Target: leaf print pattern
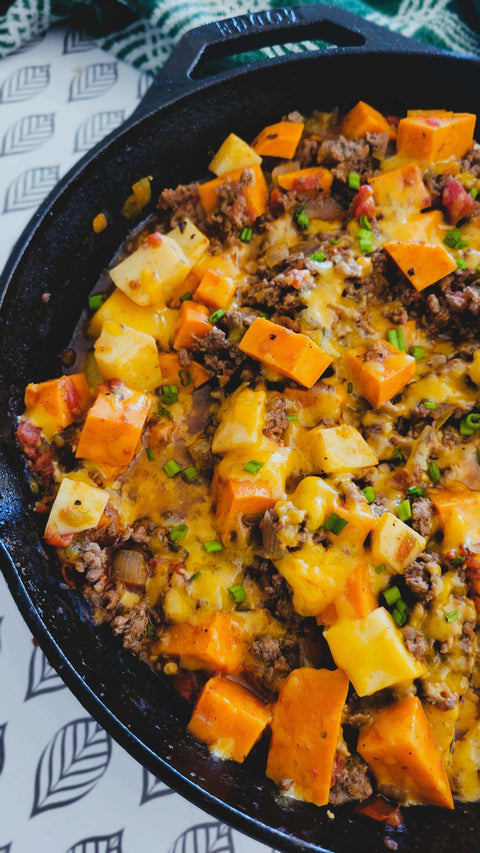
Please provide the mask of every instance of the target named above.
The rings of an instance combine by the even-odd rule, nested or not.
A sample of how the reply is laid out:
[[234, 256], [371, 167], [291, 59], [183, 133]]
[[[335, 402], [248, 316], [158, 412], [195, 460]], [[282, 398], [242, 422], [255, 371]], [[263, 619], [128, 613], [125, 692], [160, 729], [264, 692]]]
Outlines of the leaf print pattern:
[[179, 836], [171, 849], [170, 853], [234, 853], [234, 845], [232, 831], [227, 825], [220, 823], [205, 823], [194, 826], [187, 830]]
[[50, 139], [54, 131], [55, 116], [52, 112], [51, 114], [25, 116], [8, 129], [3, 138], [2, 146], [0, 152], [0, 156], [22, 154], [35, 149]]
[[123, 829], [118, 832], [108, 836], [91, 837], [78, 842], [67, 851], [67, 853], [122, 853], [122, 845]]
[[115, 111], [106, 111], [93, 114], [80, 125], [76, 132], [74, 150], [76, 152], [86, 152], [95, 144], [105, 137], [109, 133], [121, 125], [125, 118], [125, 113], [122, 109]]
[[84, 68], [74, 76], [70, 84], [69, 97], [69, 102], [95, 98], [109, 90], [116, 82], [118, 74], [117, 63], [95, 63]]
[[73, 28], [67, 31], [64, 38], [63, 53], [66, 54], [84, 52], [94, 49], [94, 41], [89, 37], [84, 29]]
[[163, 782], [145, 768], [143, 768], [143, 783], [142, 794], [140, 802], [140, 806], [158, 797], [162, 797], [173, 793], [173, 791]]
[[103, 775], [109, 763], [111, 754], [111, 738], [91, 717], [72, 721], [59, 730], [51, 742], [45, 747], [37, 767], [32, 817], [47, 810], [68, 805], [84, 797], [96, 784]]
[[55, 670], [49, 663], [45, 656], [39, 647], [35, 646], [32, 652], [29, 668], [29, 675], [27, 691], [25, 701], [40, 695], [53, 692], [65, 688], [65, 684]]
[[46, 88], [50, 81], [50, 65], [33, 65], [20, 68], [7, 78], [4, 82], [0, 90], [0, 104], [15, 103], [28, 100], [38, 94]]
[[38, 206], [45, 196], [56, 184], [59, 178], [59, 166], [49, 166], [30, 169], [20, 174], [10, 185], [7, 190], [5, 198], [4, 213], [24, 210]]
[[5, 734], [7, 723], [3, 723], [5, 724], [0, 725], [0, 776], [2, 773], [5, 761]]

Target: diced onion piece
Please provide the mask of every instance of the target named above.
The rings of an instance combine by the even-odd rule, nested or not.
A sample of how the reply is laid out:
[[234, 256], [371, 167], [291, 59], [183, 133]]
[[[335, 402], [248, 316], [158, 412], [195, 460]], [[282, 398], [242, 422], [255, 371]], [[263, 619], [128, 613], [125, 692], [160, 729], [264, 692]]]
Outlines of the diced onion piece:
[[146, 562], [145, 558], [142, 553], [136, 550], [129, 550], [123, 549], [116, 552], [113, 562], [113, 566], [116, 578], [126, 583], [138, 586], [143, 586], [148, 576]]

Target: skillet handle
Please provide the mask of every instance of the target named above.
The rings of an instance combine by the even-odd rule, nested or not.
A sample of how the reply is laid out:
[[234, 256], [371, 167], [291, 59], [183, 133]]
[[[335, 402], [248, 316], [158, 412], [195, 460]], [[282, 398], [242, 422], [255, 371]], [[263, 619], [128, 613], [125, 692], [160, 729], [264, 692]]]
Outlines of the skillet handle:
[[[329, 53], [358, 52], [384, 52], [391, 51], [409, 53], [416, 52], [437, 54], [442, 52], [372, 23], [337, 6], [329, 4], [313, 4], [254, 12], [213, 22], [190, 30], [182, 38], [160, 73], [154, 81], [131, 118], [137, 120], [184, 94], [200, 89], [208, 82], [231, 75], [231, 71], [214, 73], [206, 78], [194, 73], [204, 58], [216, 59], [223, 58], [239, 53], [288, 42], [320, 40], [328, 42], [335, 46], [327, 49]], [[281, 56], [274, 59], [266, 59], [253, 63], [249, 67], [260, 67], [287, 59]]]

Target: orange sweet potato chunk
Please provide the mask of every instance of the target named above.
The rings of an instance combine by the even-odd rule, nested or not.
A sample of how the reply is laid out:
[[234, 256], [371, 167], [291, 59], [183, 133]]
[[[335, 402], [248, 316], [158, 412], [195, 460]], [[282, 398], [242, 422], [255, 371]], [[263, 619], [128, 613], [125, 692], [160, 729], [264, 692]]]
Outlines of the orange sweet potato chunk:
[[348, 679], [341, 670], [300, 668], [291, 672], [284, 682], [273, 710], [272, 724], [272, 736], [267, 765], [266, 775], [284, 789], [288, 784], [288, 792], [296, 798], [321, 806], [328, 803], [334, 759], [340, 730], [341, 718], [348, 690]]
[[35, 412], [41, 420], [51, 421], [58, 429], [62, 429], [82, 417], [88, 406], [90, 393], [84, 373], [79, 373], [65, 376], [39, 383], [31, 383], [27, 385], [25, 392], [25, 405], [29, 414]]
[[251, 325], [240, 342], [239, 347], [242, 351], [269, 367], [305, 386], [311, 388], [331, 363], [333, 359], [322, 351], [308, 336], [294, 332], [263, 318], [257, 318]]
[[420, 701], [415, 695], [381, 710], [377, 715], [372, 725], [361, 731], [357, 749], [369, 766], [380, 788], [399, 790], [407, 801], [424, 804], [429, 804], [451, 809], [454, 807], [451, 791], [434, 736]]
[[342, 619], [363, 618], [378, 607], [378, 601], [370, 586], [368, 567], [365, 563], [360, 563], [349, 575], [344, 589], [341, 595], [320, 614], [317, 620], [319, 624], [332, 624]]
[[[163, 379], [166, 384], [173, 384], [180, 388], [182, 384], [180, 374], [181, 369], [178, 356], [174, 353], [159, 353], [159, 362]], [[184, 379], [186, 390], [196, 389], [209, 380], [210, 375], [204, 367], [196, 362], [192, 361], [187, 369], [183, 369], [182, 375]], [[190, 374], [191, 384], [187, 383], [188, 377], [184, 374]]]
[[209, 320], [210, 313], [207, 307], [198, 303], [188, 300], [182, 302], [178, 317], [177, 326], [173, 343], [173, 349], [178, 350], [182, 348], [191, 349], [194, 344], [196, 338], [204, 337], [213, 327]]
[[100, 386], [96, 400], [88, 412], [84, 426], [80, 435], [76, 457], [115, 466], [127, 466], [132, 460], [150, 408], [150, 398], [146, 395], [130, 389], [119, 380], [113, 380]]
[[379, 206], [407, 207], [419, 211], [430, 206], [431, 200], [428, 190], [424, 183], [419, 169], [416, 164], [409, 164], [401, 168], [387, 172], [371, 179], [370, 184], [374, 192], [375, 203]]
[[278, 491], [273, 480], [266, 480], [258, 477], [253, 480], [236, 479], [232, 478], [224, 479], [218, 476], [216, 471], [212, 485], [212, 497], [216, 507], [216, 514], [217, 526], [224, 544], [228, 544], [241, 523], [243, 516], [262, 514], [284, 496], [283, 491]]
[[252, 146], [256, 153], [262, 156], [270, 156], [291, 159], [294, 157], [296, 149], [302, 135], [304, 127], [304, 123], [296, 122], [282, 121], [273, 125], [265, 127], [252, 143]]
[[245, 169], [239, 169], [226, 173], [220, 177], [200, 185], [198, 189], [201, 203], [207, 218], [212, 216], [218, 208], [218, 191], [221, 186], [226, 183], [234, 185], [240, 180], [242, 173], [247, 172], [251, 174], [253, 180], [241, 190], [245, 194], [247, 215], [251, 222], [265, 212], [267, 203], [267, 185], [261, 167], [257, 165], [253, 165]]
[[398, 128], [397, 147], [397, 152], [402, 155], [430, 162], [442, 160], [452, 156], [459, 158], [463, 156], [472, 145], [476, 119], [475, 114], [463, 113], [451, 113], [444, 111], [413, 111], [407, 117], [400, 120]]
[[242, 637], [238, 624], [230, 614], [218, 611], [211, 618], [206, 621], [195, 624], [188, 622], [176, 624], [170, 627], [167, 632], [155, 645], [155, 652], [159, 654], [184, 658], [192, 666], [231, 674], [237, 671], [247, 648], [247, 643]]
[[242, 763], [258, 740], [271, 719], [271, 709], [244, 687], [230, 679], [220, 676], [213, 676], [206, 684], [201, 693], [189, 724], [188, 729], [193, 735], [210, 746], [224, 758], [228, 758]]
[[456, 270], [456, 262], [442, 245], [432, 245], [422, 242], [389, 242], [384, 244], [384, 248], [418, 292], [421, 291]]
[[193, 297], [194, 301], [202, 303], [212, 309], [223, 309], [229, 304], [236, 290], [236, 285], [233, 279], [227, 276], [223, 275], [220, 271], [210, 267], [206, 272], [197, 288]]
[[363, 346], [348, 350], [345, 356], [347, 370], [359, 389], [362, 396], [370, 402], [373, 407], [378, 408], [398, 394], [409, 381], [414, 377], [416, 369], [415, 359], [411, 356], [402, 352], [387, 342], [382, 342], [389, 353], [385, 356], [366, 360], [367, 347]]
[[353, 139], [363, 137], [368, 133], [388, 133], [391, 138], [395, 138], [395, 129], [382, 114], [364, 101], [359, 101], [346, 115], [343, 120], [341, 126], [341, 133], [348, 138]]
[[333, 176], [330, 171], [322, 167], [310, 167], [308, 168], [283, 173], [278, 176], [278, 183], [281, 188], [287, 190], [294, 190], [305, 193], [322, 191], [327, 192], [330, 190], [333, 180]]

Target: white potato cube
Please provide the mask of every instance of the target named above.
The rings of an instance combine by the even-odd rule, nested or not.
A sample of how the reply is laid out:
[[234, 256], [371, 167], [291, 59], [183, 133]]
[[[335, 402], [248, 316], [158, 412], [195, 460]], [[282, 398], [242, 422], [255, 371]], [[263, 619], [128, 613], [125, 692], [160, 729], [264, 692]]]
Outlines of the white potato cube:
[[306, 514], [306, 526], [309, 531], [313, 532], [323, 525], [328, 516], [336, 506], [338, 497], [337, 491], [319, 477], [310, 476], [302, 479], [295, 490], [289, 497], [291, 501], [298, 509], [303, 510]]
[[152, 390], [162, 384], [162, 372], [160, 367], [155, 339], [150, 335], [112, 320], [106, 320], [103, 326], [101, 335], [94, 344], [95, 358], [102, 377], [106, 380], [115, 379], [120, 379], [129, 387], [138, 391], [145, 391]]
[[333, 657], [337, 666], [345, 671], [359, 696], [366, 696], [396, 684], [414, 679], [425, 673], [424, 667], [408, 651], [403, 642], [402, 637], [391, 616], [384, 608], [377, 608], [364, 617], [357, 619], [343, 619], [324, 631], [324, 636], [328, 643]]
[[371, 543], [372, 560], [376, 566], [385, 563], [397, 573], [401, 572], [425, 549], [426, 539], [390, 512], [386, 512], [379, 519], [372, 533]]
[[355, 471], [362, 468], [377, 465], [378, 459], [358, 430], [348, 424], [342, 424], [338, 426], [326, 428], [321, 426], [314, 428], [308, 434], [314, 466], [319, 472], [332, 473], [339, 473]]
[[219, 177], [233, 170], [247, 168], [262, 162], [262, 157], [257, 154], [247, 143], [235, 134], [231, 133], [225, 140], [220, 147], [209, 165], [209, 169]]
[[266, 396], [263, 390], [252, 390], [248, 388], [240, 388], [231, 396], [220, 415], [220, 423], [213, 438], [212, 447], [213, 453], [225, 453], [232, 450], [259, 444], [261, 440], [264, 423], [265, 402]]
[[209, 245], [209, 240], [194, 224], [189, 218], [185, 218], [181, 224], [169, 232], [168, 236], [176, 241], [189, 260], [194, 265], [198, 263], [205, 253]]
[[59, 536], [77, 533], [97, 526], [109, 499], [109, 494], [106, 490], [86, 484], [82, 482], [65, 477], [62, 481], [51, 509], [44, 535], [47, 541]]
[[292, 588], [293, 592], [292, 602], [295, 610], [302, 616], [317, 616], [340, 594], [344, 587], [348, 576], [358, 562], [357, 558], [334, 546], [327, 550], [321, 546], [307, 541], [299, 550], [288, 553], [274, 562], [277, 569]]
[[130, 255], [109, 271], [110, 275], [116, 286], [138, 305], [145, 306], [152, 304], [159, 305], [165, 305], [172, 296], [177, 286], [183, 282], [193, 265], [176, 241], [167, 235], [155, 234], [155, 240], [147, 241]]
[[154, 337], [164, 349], [169, 349], [169, 343], [173, 338], [176, 326], [178, 314], [174, 309], [163, 307], [140, 306], [131, 300], [127, 295], [117, 288], [111, 294], [91, 318], [88, 328], [88, 337], [97, 338], [101, 333], [103, 325], [106, 320], [113, 320]]

